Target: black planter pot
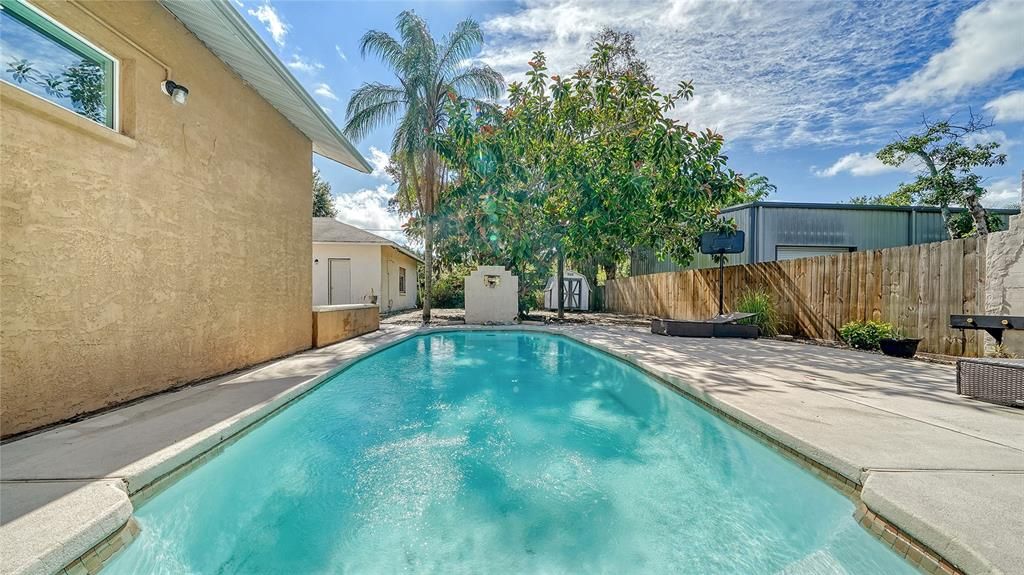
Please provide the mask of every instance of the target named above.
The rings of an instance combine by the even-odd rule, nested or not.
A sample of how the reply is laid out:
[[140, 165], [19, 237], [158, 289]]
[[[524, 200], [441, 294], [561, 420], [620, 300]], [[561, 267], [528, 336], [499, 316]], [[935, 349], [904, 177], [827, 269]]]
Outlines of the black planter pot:
[[884, 354], [891, 356], [905, 358], [912, 358], [916, 353], [917, 348], [921, 340], [920, 338], [906, 338], [896, 339], [884, 338], [878, 341], [881, 349]]

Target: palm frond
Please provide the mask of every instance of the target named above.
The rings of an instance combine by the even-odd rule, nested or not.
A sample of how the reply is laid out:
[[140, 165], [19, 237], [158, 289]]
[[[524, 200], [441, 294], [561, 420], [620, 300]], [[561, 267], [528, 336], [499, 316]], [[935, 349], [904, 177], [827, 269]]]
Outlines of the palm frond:
[[396, 27], [402, 40], [405, 53], [404, 64], [404, 72], [407, 76], [428, 75], [434, 71], [437, 54], [437, 47], [425, 21], [414, 12], [406, 10], [400, 13], [396, 19]]
[[469, 58], [483, 44], [483, 35], [478, 23], [469, 18], [459, 23], [450, 35], [445, 37], [439, 50], [438, 65], [438, 70], [441, 75], [453, 74], [465, 59]]
[[392, 155], [398, 156], [417, 153], [423, 150], [428, 135], [425, 114], [422, 112], [420, 102], [413, 102], [407, 109], [405, 114], [396, 128], [392, 141]]
[[505, 86], [504, 78], [500, 73], [486, 65], [480, 65], [463, 71], [452, 78], [449, 83], [458, 93], [468, 95], [477, 95], [489, 98], [497, 98], [501, 96]]
[[392, 122], [408, 106], [402, 90], [382, 84], [364, 84], [355, 91], [348, 103], [348, 107], [345, 114], [345, 135], [355, 140], [359, 140], [365, 137], [376, 128]]
[[389, 85], [378, 82], [372, 82], [370, 83], [365, 83], [353, 92], [350, 100], [347, 105], [346, 114], [346, 118], [350, 117], [361, 109], [367, 107], [389, 100], [406, 100], [406, 93], [403, 88]]
[[360, 42], [360, 52], [364, 60], [368, 53], [376, 56], [397, 73], [401, 72], [406, 59], [405, 49], [396, 39], [386, 32], [372, 30], [365, 33]]

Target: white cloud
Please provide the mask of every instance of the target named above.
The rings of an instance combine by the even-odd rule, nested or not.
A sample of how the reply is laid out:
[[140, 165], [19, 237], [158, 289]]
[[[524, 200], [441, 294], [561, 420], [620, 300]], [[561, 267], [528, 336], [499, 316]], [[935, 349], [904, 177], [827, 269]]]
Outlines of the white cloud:
[[338, 97], [334, 93], [330, 86], [325, 83], [319, 83], [315, 85], [314, 94], [333, 100], [338, 100]]
[[387, 174], [385, 170], [390, 161], [390, 155], [387, 153], [371, 145], [370, 150], [370, 158], [367, 159], [373, 167], [371, 174], [373, 176], [391, 181], [391, 177]]
[[[1005, 94], [985, 104], [984, 109], [993, 115], [996, 122], [1007, 122], [1024, 121], [1024, 90], [1017, 90]], [[1024, 45], [1020, 48], [1024, 52]]]
[[882, 99], [882, 104], [932, 102], [938, 99], [955, 97], [974, 87], [982, 86], [994, 80], [1007, 76], [1024, 67], [1024, 3], [1020, 0], [988, 0], [964, 12], [957, 18], [953, 31], [953, 42], [947, 49], [932, 56], [924, 67], [900, 83]]
[[345, 53], [340, 47], [339, 45], [335, 45], [335, 50], [338, 55], [342, 60], [347, 62], [347, 57]]
[[899, 167], [888, 166], [879, 161], [875, 155], [854, 152], [846, 155], [837, 160], [834, 164], [822, 170], [818, 170], [814, 172], [817, 177], [832, 177], [845, 172], [853, 176], [869, 176], [900, 171], [912, 171], [912, 165], [908, 162]]
[[303, 72], [309, 74], [313, 74], [324, 69], [324, 65], [314, 60], [304, 58], [298, 54], [292, 54], [291, 60], [286, 63], [287, 67], [297, 71]]
[[923, 10], [913, 2], [895, 2], [877, 6], [843, 2], [763, 2], [759, 0], [654, 0], [642, 3], [616, 0], [522, 0], [512, 12], [484, 21], [487, 42], [479, 59], [495, 67], [511, 81], [522, 80], [534, 50], [544, 50], [550, 73], [570, 73], [588, 58], [589, 39], [604, 26], [634, 33], [639, 56], [648, 62], [659, 86], [669, 90], [685, 79], [694, 81], [696, 97], [689, 102], [679, 103], [671, 115], [695, 127], [715, 127], [729, 139], [747, 138], [759, 149], [806, 145], [847, 145], [886, 141], [907, 117], [885, 113], [863, 114], [865, 103], [882, 98], [885, 85], [893, 86], [905, 77], [907, 66], [917, 64], [934, 45], [934, 38], [948, 34], [950, 24], [964, 6], [953, 2], [939, 3]]
[[283, 47], [285, 44], [285, 38], [290, 27], [289, 25], [285, 24], [276, 11], [269, 3], [265, 3], [258, 8], [248, 10], [249, 14], [257, 18], [260, 22], [264, 24], [271, 35], [275, 43]]
[[329, 115], [330, 115], [332, 111], [331, 108], [325, 107], [327, 106], [320, 105], [320, 107], [323, 111]]
[[982, 203], [988, 207], [1007, 207], [1011, 206], [1015, 207], [1019, 206], [1021, 200], [1020, 181], [1013, 177], [1009, 177], [993, 181], [986, 187], [986, 193], [982, 198]]
[[1000, 130], [988, 129], [968, 134], [962, 141], [965, 145], [970, 146], [995, 142], [1001, 146], [999, 151], [1004, 152], [1009, 148], [1016, 145], [1018, 142], [1012, 139], [1004, 132]]
[[401, 226], [405, 223], [405, 219], [388, 210], [388, 204], [393, 195], [387, 184], [382, 184], [373, 189], [362, 189], [355, 192], [336, 196], [335, 201], [339, 220], [400, 243], [407, 243], [407, 239], [401, 230]]

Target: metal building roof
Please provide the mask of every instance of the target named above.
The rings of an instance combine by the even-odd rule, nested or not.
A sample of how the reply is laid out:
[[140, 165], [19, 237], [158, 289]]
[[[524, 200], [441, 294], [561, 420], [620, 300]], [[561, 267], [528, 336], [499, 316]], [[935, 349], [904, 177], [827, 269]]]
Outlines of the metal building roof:
[[[719, 213], [724, 214], [753, 207], [778, 208], [818, 209], [829, 210], [858, 210], [904, 212], [918, 212], [941, 213], [941, 208], [937, 206], [914, 205], [898, 206], [875, 204], [831, 203], [803, 202], [771, 201], [756, 201], [732, 206], [722, 209]], [[1018, 208], [985, 208], [990, 214], [1013, 215], [1020, 213]], [[953, 206], [950, 210], [963, 212], [963, 208]]]
[[371, 172], [372, 168], [332, 121], [230, 3], [230, 0], [159, 0], [161, 4], [179, 20], [220, 59], [312, 141], [314, 152], [365, 173]]

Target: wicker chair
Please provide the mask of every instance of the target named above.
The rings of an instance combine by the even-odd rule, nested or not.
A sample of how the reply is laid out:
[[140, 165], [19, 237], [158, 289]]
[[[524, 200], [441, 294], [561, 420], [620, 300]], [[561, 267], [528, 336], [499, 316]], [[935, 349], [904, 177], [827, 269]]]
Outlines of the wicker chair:
[[985, 358], [962, 358], [957, 361], [957, 393], [991, 403], [1024, 408], [1024, 360]]

